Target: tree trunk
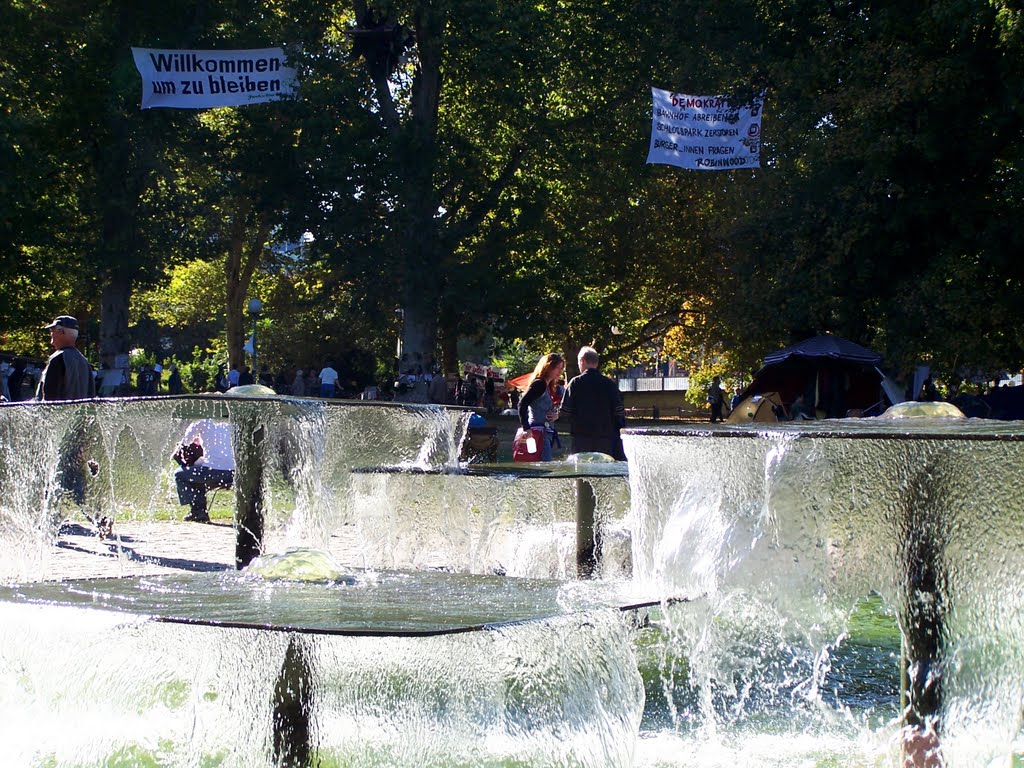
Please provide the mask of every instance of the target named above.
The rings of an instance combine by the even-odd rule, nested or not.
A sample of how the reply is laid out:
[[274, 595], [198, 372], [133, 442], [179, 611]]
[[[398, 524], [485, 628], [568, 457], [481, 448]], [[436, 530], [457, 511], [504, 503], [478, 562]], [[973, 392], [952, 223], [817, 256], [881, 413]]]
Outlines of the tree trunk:
[[240, 369], [244, 362], [244, 353], [243, 348], [245, 341], [244, 335], [247, 330], [243, 313], [246, 289], [241, 286], [237, 278], [233, 279], [232, 275], [229, 271], [227, 275], [226, 326], [226, 338], [227, 342], [229, 367]]
[[[225, 260], [226, 300], [226, 335], [230, 367], [241, 368], [245, 363], [244, 345], [249, 331], [247, 323], [247, 301], [253, 275], [262, 258], [269, 231], [265, 216], [257, 214], [255, 222], [249, 220], [249, 202], [241, 202], [232, 221], [229, 242], [229, 251]], [[259, 373], [253, 370], [254, 378]], [[246, 236], [250, 230], [252, 236]]]
[[[365, 52], [364, 65], [377, 95], [380, 116], [393, 142], [393, 158], [403, 181], [397, 188], [400, 200], [395, 214], [402, 240], [403, 260], [400, 276], [403, 321], [401, 333], [402, 355], [398, 362], [399, 374], [422, 367], [424, 373], [434, 364], [437, 347], [438, 310], [443, 283], [442, 237], [437, 218], [440, 206], [436, 186], [438, 106], [442, 80], [441, 65], [446, 15], [427, 4], [415, 4], [410, 32], [414, 35], [417, 52], [409, 109], [403, 119], [396, 104], [390, 81], [397, 59], [383, 51]], [[378, 25], [365, 0], [353, 0], [353, 8], [359, 28], [372, 29]], [[425, 400], [425, 393], [410, 391], [406, 399]]]
[[[580, 374], [577, 357], [579, 350], [583, 345], [577, 338], [567, 334], [562, 340], [563, 352], [566, 364], [564, 374], [567, 381]], [[602, 357], [602, 368], [604, 368], [606, 362]]]
[[100, 355], [101, 362], [113, 368], [117, 356], [129, 352], [128, 328], [129, 306], [134, 281], [128, 271], [124, 270], [109, 275], [101, 292]]

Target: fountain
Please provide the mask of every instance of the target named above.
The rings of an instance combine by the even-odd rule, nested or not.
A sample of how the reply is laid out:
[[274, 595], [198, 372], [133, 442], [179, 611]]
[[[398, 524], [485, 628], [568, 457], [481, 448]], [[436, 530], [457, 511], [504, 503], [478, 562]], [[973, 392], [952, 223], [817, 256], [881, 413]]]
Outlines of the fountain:
[[[467, 414], [428, 406], [346, 405], [279, 398], [209, 397], [0, 407], [0, 527], [5, 587], [0, 595], [0, 699], [14, 765], [552, 765], [599, 766], [1010, 765], [1023, 752], [1024, 624], [1020, 618], [1022, 425], [945, 418], [865, 419], [793, 425], [627, 430], [628, 479], [620, 466], [460, 467], [456, 460]], [[131, 511], [151, 518], [173, 502], [168, 457], [189, 420], [203, 416], [230, 420], [243, 482], [235, 488], [235, 570], [96, 579], [49, 579], [57, 519], [79, 511], [120, 520]], [[74, 485], [60, 472], [58, 457], [95, 458], [99, 470]]]
[[[781, 425], [775, 428], [648, 430], [626, 438], [632, 465], [634, 578], [669, 593], [701, 596], [683, 610], [665, 616], [689, 663], [688, 687], [705, 697], [698, 707], [702, 741], [709, 731], [728, 732], [733, 742], [720, 745], [736, 765], [751, 762], [750, 741], [760, 740], [787, 754], [785, 739], [845, 734], [844, 764], [899, 764], [900, 747], [911, 765], [1008, 765], [1021, 748], [1024, 630], [1021, 614], [1021, 492], [1024, 425], [949, 418], [909, 403], [882, 418]], [[890, 656], [889, 669], [850, 667], [852, 652], [867, 660], [852, 628], [887, 617], [900, 631], [874, 649]], [[901, 700], [877, 698], [865, 709], [863, 695], [881, 673], [895, 675], [899, 669]], [[817, 744], [803, 757], [813, 764], [829, 764], [830, 747]], [[793, 721], [764, 724], [782, 711]]]

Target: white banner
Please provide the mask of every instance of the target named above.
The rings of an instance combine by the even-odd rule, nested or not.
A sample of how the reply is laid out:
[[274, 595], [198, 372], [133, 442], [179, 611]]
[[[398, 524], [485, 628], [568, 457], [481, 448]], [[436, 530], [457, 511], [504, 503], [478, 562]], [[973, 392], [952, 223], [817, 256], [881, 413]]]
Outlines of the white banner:
[[764, 98], [763, 92], [751, 103], [734, 107], [722, 96], [692, 96], [652, 88], [653, 105], [651, 138], [647, 163], [661, 163], [688, 169], [709, 170], [723, 170], [760, 167], [760, 143], [761, 115]]
[[142, 109], [161, 107], [188, 109], [202, 109], [260, 103], [292, 97], [298, 87], [295, 69], [286, 66], [284, 51], [279, 48], [222, 51], [149, 49], [132, 47], [132, 54], [143, 83]]

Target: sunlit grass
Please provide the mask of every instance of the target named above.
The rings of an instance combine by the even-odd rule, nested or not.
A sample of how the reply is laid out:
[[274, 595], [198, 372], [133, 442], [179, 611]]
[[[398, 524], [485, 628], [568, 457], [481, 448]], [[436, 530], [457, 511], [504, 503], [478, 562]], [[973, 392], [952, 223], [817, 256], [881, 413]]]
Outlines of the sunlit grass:
[[[165, 522], [183, 519], [189, 512], [189, 506], [171, 505], [158, 505], [151, 509], [144, 508], [122, 507], [117, 511], [116, 520], [123, 522]], [[234, 493], [229, 489], [222, 489], [208, 493], [208, 512], [211, 519], [220, 522], [231, 522], [234, 515]]]

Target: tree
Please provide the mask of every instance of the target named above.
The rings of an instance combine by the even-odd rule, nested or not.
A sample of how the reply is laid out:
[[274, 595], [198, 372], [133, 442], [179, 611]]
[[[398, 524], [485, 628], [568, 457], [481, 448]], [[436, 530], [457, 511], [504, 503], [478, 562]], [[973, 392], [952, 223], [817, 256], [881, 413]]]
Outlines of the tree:
[[[508, 246], [530, 247], [531, 229], [535, 245], [547, 192], [540, 176], [555, 145], [587, 130], [598, 116], [606, 121], [626, 94], [632, 99], [636, 89], [636, 70], [604, 66], [619, 53], [633, 56], [638, 25], [630, 16], [632, 4], [579, 3], [567, 5], [507, 5], [485, 0], [461, 0], [452, 4], [394, 3], [385, 15], [363, 2], [353, 2], [347, 31], [352, 59], [334, 64], [315, 58], [324, 91], [317, 98], [336, 115], [334, 123], [350, 126], [362, 147], [346, 170], [324, 169], [335, 183], [323, 186], [319, 200], [327, 241], [346, 242], [345, 260], [365, 258], [392, 275], [394, 300], [403, 308], [403, 346], [413, 363], [433, 358], [440, 338], [446, 367], [454, 365], [455, 340], [469, 326], [486, 327], [513, 302], [531, 311], [543, 305], [544, 296], [530, 296], [531, 268], [514, 268], [528, 279], [505, 282]], [[338, 223], [355, 219], [369, 223], [376, 236], [373, 248], [341, 232]]]
[[717, 65], [722, 89], [744, 82], [769, 89], [764, 129], [766, 168], [743, 177], [728, 177], [710, 228], [717, 236], [718, 280], [714, 319], [734, 342], [762, 352], [800, 336], [830, 330], [885, 352], [890, 363], [905, 365], [925, 358], [949, 374], [961, 365], [1021, 364], [1021, 324], [1012, 310], [1021, 300], [1020, 264], [1009, 255], [1019, 250], [1018, 233], [1006, 225], [1017, 217], [1021, 137], [1019, 20], [994, 3], [949, 1], [936, 3], [824, 2], [681, 4], [680, 13], [702, 12], [699, 45], [690, 46], [699, 66]]

